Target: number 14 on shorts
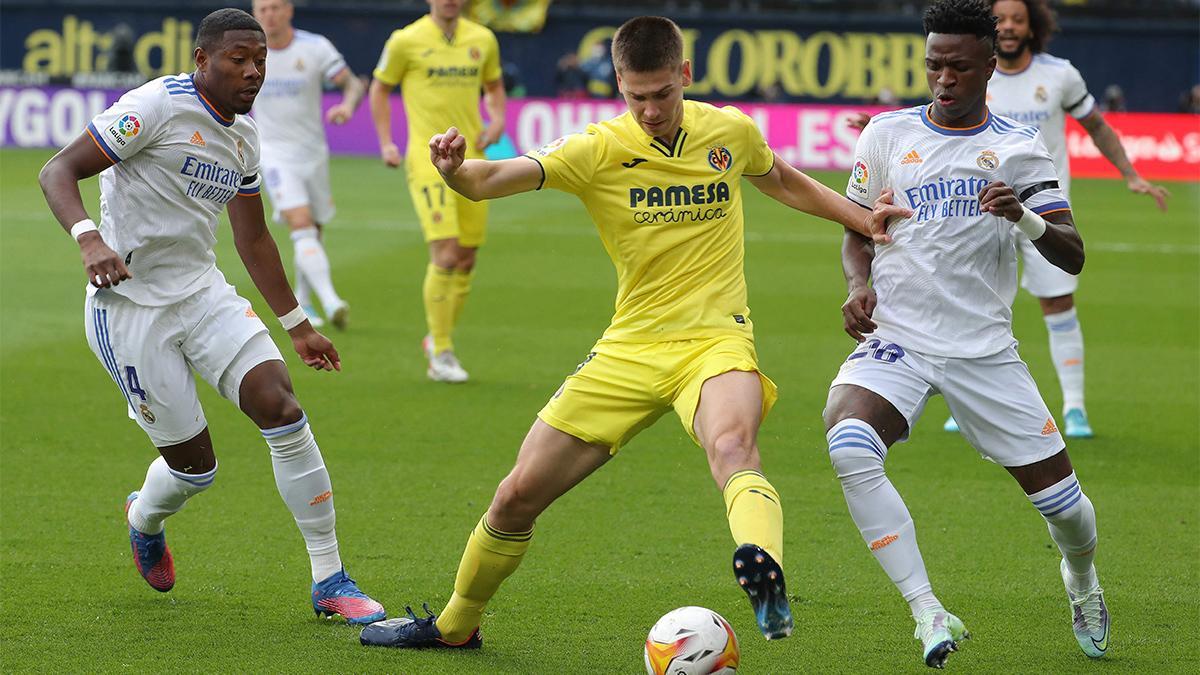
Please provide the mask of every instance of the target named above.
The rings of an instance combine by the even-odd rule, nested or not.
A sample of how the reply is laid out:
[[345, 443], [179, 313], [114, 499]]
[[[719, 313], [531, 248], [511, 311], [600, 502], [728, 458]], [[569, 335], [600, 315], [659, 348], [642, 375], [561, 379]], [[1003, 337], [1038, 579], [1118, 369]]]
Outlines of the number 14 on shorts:
[[852, 361], [870, 356], [873, 359], [887, 363], [894, 363], [905, 355], [903, 348], [893, 343], [883, 344], [881, 340], [873, 338], [861, 344], [860, 347], [848, 356], [847, 361]]

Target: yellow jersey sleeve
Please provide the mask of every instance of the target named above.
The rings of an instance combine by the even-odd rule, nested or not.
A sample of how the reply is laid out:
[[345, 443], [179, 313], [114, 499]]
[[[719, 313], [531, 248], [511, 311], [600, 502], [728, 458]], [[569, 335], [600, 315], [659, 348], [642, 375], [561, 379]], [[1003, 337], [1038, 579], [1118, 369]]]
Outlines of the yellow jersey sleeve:
[[766, 175], [772, 170], [775, 156], [754, 120], [737, 108], [732, 106], [726, 106], [723, 111], [732, 114], [743, 127], [746, 134], [746, 141], [745, 150], [747, 159], [742, 175], [753, 177]]
[[487, 48], [482, 70], [482, 79], [483, 83], [490, 83], [501, 79], [503, 74], [501, 65], [499, 45], [494, 33], [488, 30]]
[[544, 175], [541, 187], [548, 187], [579, 195], [589, 186], [594, 175], [603, 151], [603, 137], [592, 124], [585, 132], [567, 135], [549, 143], [526, 155], [540, 164]]
[[383, 83], [392, 87], [398, 86], [403, 79], [407, 65], [407, 61], [404, 50], [404, 39], [402, 30], [395, 30], [385, 44], [376, 67], [373, 73], [373, 77]]

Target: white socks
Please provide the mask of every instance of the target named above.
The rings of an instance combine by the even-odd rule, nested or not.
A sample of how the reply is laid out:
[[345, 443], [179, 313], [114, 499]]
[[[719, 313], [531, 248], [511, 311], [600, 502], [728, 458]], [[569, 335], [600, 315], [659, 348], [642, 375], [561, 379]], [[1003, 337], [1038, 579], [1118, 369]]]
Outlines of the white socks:
[[153, 461], [149, 467], [143, 486], [128, 512], [129, 523], [137, 530], [145, 534], [154, 535], [163, 532], [163, 521], [169, 516], [181, 510], [189, 498], [205, 490], [213, 484], [217, 470], [217, 466], [205, 474], [189, 474], [172, 470], [163, 458], [159, 457]]
[[305, 415], [299, 421], [282, 427], [260, 430], [270, 448], [274, 473], [278, 490], [293, 516], [305, 540], [311, 563], [313, 580], [319, 582], [342, 568], [335, 531], [335, 513], [330, 479]]
[[1084, 409], [1084, 346], [1082, 333], [1077, 317], [1076, 308], [1072, 308], [1060, 313], [1045, 315], [1044, 319], [1048, 330], [1050, 351], [1062, 390], [1064, 411], [1074, 408]]
[[925, 609], [942, 606], [933, 593], [917, 543], [914, 526], [905, 504], [884, 473], [884, 460], [887, 450], [877, 433], [869, 424], [857, 419], [846, 419], [834, 426], [827, 434], [831, 461], [839, 477], [850, 513], [868, 547], [910, 606], [915, 618]]
[[1051, 537], [1057, 545], [1067, 565], [1074, 590], [1086, 591], [1098, 583], [1093, 565], [1095, 550], [1098, 541], [1095, 513], [1092, 503], [1082, 491], [1074, 471], [1069, 476], [1052, 486], [1027, 497], [1047, 521]]
[[343, 303], [334, 289], [331, 277], [330, 264], [320, 239], [318, 230], [314, 227], [292, 231], [290, 236], [294, 244], [294, 262], [298, 270], [297, 278], [302, 277], [309, 287], [316, 292], [326, 313], [330, 313]]

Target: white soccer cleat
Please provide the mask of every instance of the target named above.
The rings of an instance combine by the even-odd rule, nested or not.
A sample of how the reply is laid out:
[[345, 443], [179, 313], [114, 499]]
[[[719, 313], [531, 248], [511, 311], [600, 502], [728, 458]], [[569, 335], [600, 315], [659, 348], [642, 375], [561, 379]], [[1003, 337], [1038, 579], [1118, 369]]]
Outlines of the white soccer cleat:
[[314, 306], [307, 304], [302, 306], [305, 314], [309, 321], [310, 325], [314, 328], [319, 328], [323, 326], [325, 322], [317, 311]]
[[345, 330], [348, 324], [348, 317], [350, 308], [348, 303], [341, 301], [331, 312], [327, 312], [331, 323], [340, 330]]
[[452, 383], [463, 383], [469, 379], [469, 375], [461, 365], [451, 350], [445, 350], [435, 355], [433, 348], [433, 342], [431, 337], [427, 335], [422, 342], [422, 347], [429, 362], [427, 373], [428, 378], [433, 381]]
[[1081, 650], [1089, 657], [1095, 659], [1103, 658], [1107, 652], [1110, 618], [1103, 596], [1103, 589], [1097, 584], [1086, 591], [1079, 593], [1072, 590], [1070, 574], [1065, 559], [1060, 563], [1060, 570], [1067, 593], [1071, 609], [1074, 633]]
[[942, 608], [926, 609], [916, 620], [917, 622], [914, 638], [920, 639], [923, 644], [923, 656], [926, 666], [942, 669], [950, 653], [957, 651], [959, 641], [969, 639], [970, 635], [962, 621]]

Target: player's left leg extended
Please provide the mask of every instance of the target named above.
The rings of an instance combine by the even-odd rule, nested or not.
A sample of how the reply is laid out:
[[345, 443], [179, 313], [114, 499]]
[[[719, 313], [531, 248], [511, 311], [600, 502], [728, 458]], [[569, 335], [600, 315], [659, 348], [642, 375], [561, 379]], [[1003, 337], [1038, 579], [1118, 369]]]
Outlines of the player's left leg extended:
[[1101, 659], [1107, 652], [1109, 628], [1109, 615], [1093, 562], [1098, 539], [1094, 506], [1082, 490], [1065, 449], [1052, 457], [1030, 465], [1007, 468], [1017, 480], [1029, 499], [1046, 520], [1051, 537], [1062, 554], [1060, 571], [1070, 604], [1073, 628], [1079, 646], [1088, 657]]
[[1046, 520], [1051, 535], [1062, 555], [1060, 570], [1070, 602], [1074, 632], [1081, 649], [1092, 658], [1102, 657], [1107, 649], [1109, 617], [1093, 563], [1097, 542], [1096, 513], [1075, 475], [1062, 438], [1028, 370], [1013, 347], [986, 358], [950, 360], [942, 392], [960, 424], [965, 438], [985, 457], [1005, 467], [1016, 478], [1030, 500]]
[[535, 519], [555, 500], [604, 464], [611, 456], [609, 446], [587, 442], [557, 429], [538, 418], [522, 444], [515, 466], [498, 487], [491, 504], [470, 535], [458, 569], [451, 599], [439, 616], [416, 617], [409, 608], [409, 616], [377, 623], [364, 629], [359, 641], [364, 645], [403, 648], [479, 648], [482, 643], [479, 628], [484, 609], [504, 580], [516, 570], [531, 542]]
[[307, 418], [295, 397], [288, 372], [277, 349], [267, 333], [259, 333], [246, 342], [237, 356], [221, 376], [218, 387], [222, 395], [234, 402], [259, 428], [269, 447], [277, 488], [295, 520], [305, 541], [310, 560], [312, 576], [312, 607], [318, 615], [341, 615], [352, 624], [366, 624], [386, 618], [384, 608], [360, 590], [354, 580], [347, 576], [341, 561], [335, 529], [336, 519], [331, 482]]
[[290, 229], [290, 236], [294, 245], [294, 263], [304, 282], [316, 292], [326, 316], [338, 329], [344, 329], [348, 321], [349, 306], [337, 293], [334, 287], [331, 274], [331, 266], [323, 245], [320, 224], [315, 220], [309, 207], [305, 205], [281, 211]]

